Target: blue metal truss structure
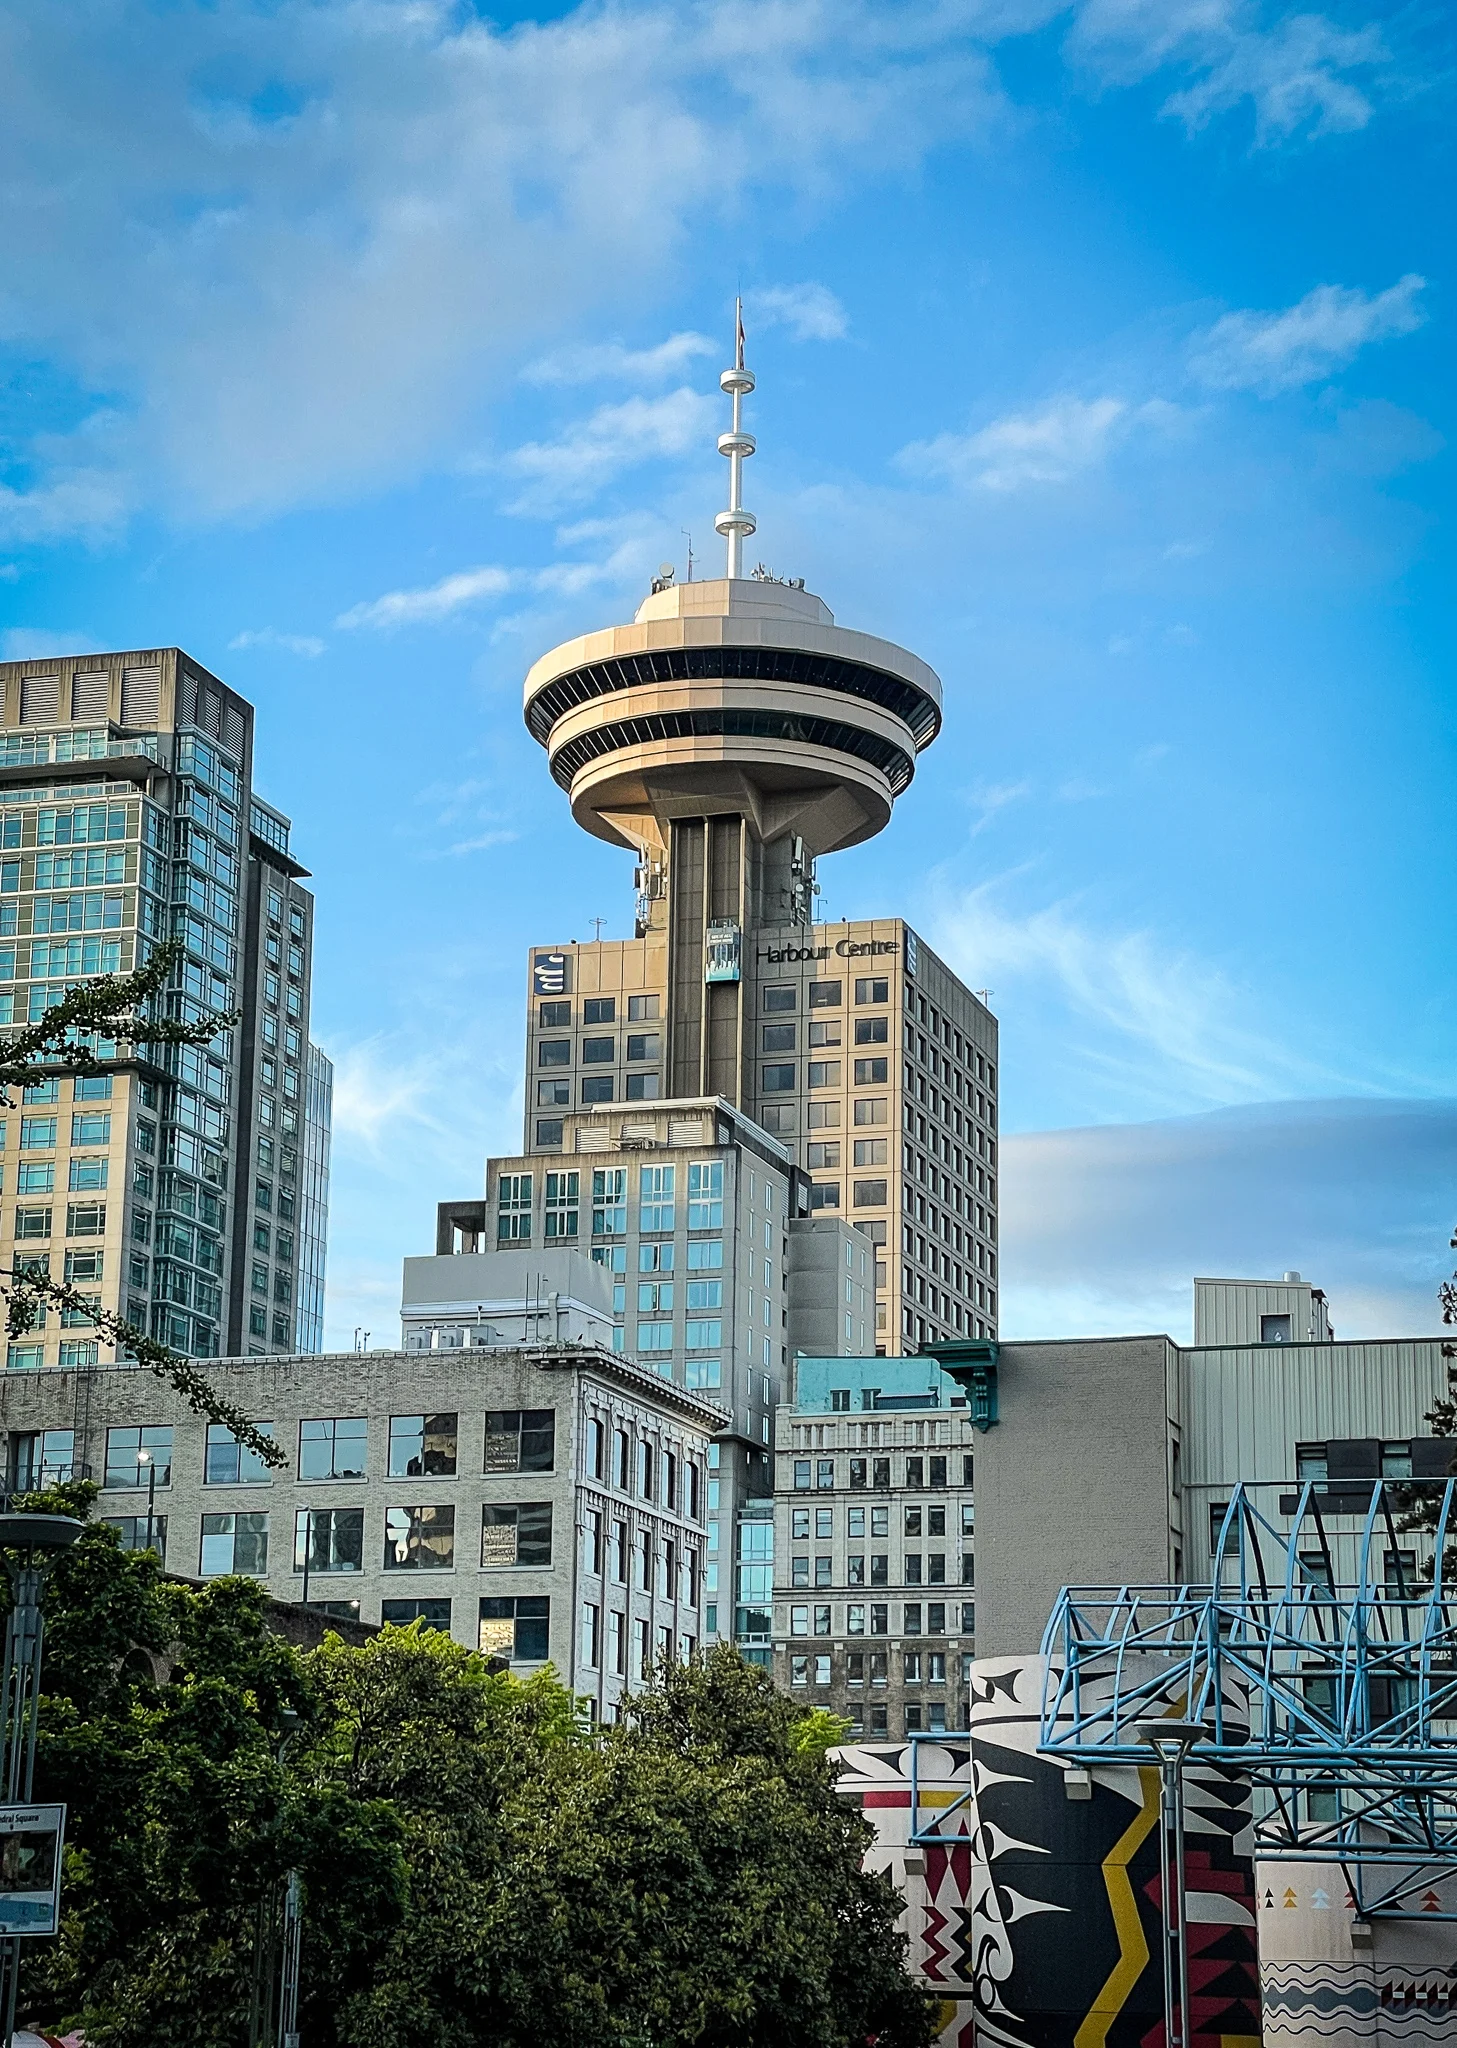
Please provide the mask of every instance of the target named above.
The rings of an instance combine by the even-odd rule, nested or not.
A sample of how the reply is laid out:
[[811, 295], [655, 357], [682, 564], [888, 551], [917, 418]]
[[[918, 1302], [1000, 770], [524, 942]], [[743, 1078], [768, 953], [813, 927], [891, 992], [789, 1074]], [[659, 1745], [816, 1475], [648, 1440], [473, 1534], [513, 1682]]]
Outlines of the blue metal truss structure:
[[[1457, 1875], [1457, 1579], [1447, 1541], [1457, 1542], [1457, 1481], [1449, 1481], [1307, 1481], [1270, 1500], [1271, 1487], [1237, 1487], [1222, 1516], [1208, 1585], [1064, 1589], [1044, 1635], [1045, 1685], [1039, 1746], [1043, 1754], [1083, 1766], [1149, 1761], [1134, 1729], [1139, 1719], [1172, 1714], [1204, 1724], [1208, 1734], [1190, 1752], [1246, 1774], [1254, 1791], [1258, 1858], [1340, 1863], [1362, 1917], [1457, 1919], [1447, 1907]], [[1427, 1528], [1413, 1535], [1409, 1519], [1420, 1502]]]

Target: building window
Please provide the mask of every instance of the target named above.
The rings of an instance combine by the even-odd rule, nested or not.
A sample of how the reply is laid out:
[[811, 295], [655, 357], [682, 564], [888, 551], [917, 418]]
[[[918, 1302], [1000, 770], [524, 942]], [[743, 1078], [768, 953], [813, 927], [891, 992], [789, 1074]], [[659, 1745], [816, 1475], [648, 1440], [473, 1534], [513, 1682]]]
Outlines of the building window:
[[151, 1470], [155, 1469], [155, 1484], [160, 1487], [171, 1484], [173, 1432], [170, 1425], [116, 1427], [107, 1429], [104, 1483], [106, 1488], [145, 1488], [149, 1486]]
[[821, 1459], [816, 1462], [816, 1486], [818, 1490], [835, 1490], [835, 1461], [831, 1459]]
[[71, 1429], [52, 1429], [38, 1432], [13, 1433], [10, 1440], [9, 1463], [9, 1486], [12, 1491], [43, 1489], [68, 1480], [73, 1476], [75, 1431]]
[[886, 1178], [856, 1180], [853, 1184], [853, 1205], [859, 1207], [885, 1206], [888, 1198], [887, 1192], [888, 1184]]
[[535, 1127], [537, 1145], [544, 1147], [560, 1147], [563, 1141], [563, 1123], [561, 1119], [537, 1119]]
[[597, 1603], [583, 1602], [581, 1609], [580, 1644], [580, 1662], [585, 1668], [596, 1669], [600, 1661], [600, 1631], [601, 1611]]
[[533, 1203], [533, 1174], [501, 1174], [498, 1178], [498, 1192], [497, 1243], [528, 1243], [531, 1236], [531, 1215]]
[[356, 1479], [365, 1477], [367, 1450], [367, 1419], [358, 1417], [301, 1420], [300, 1424], [299, 1475], [300, 1479]]
[[889, 999], [889, 978], [873, 977], [856, 978], [855, 985], [855, 1001], [857, 1005], [886, 1004]]
[[167, 1518], [164, 1514], [155, 1516], [137, 1515], [118, 1517], [103, 1517], [103, 1525], [115, 1529], [118, 1533], [120, 1548], [126, 1551], [153, 1549], [164, 1564], [166, 1558]]
[[883, 1044], [888, 1043], [888, 1016], [859, 1018], [855, 1021], [854, 1038], [856, 1045]]
[[[226, 1425], [211, 1423], [207, 1425], [204, 1464], [204, 1484], [264, 1484], [271, 1479], [271, 1470], [256, 1452], [240, 1444]], [[271, 1420], [252, 1424], [261, 1433], [271, 1437], [273, 1428]]]
[[[72, 1202], [67, 1204], [67, 1223], [66, 1236], [71, 1237], [104, 1237], [106, 1232], [106, 1205], [102, 1203], [82, 1203]], [[17, 1236], [21, 1235], [18, 1226], [19, 1211], [17, 1217]]]
[[585, 999], [583, 1005], [583, 1024], [589, 1026], [616, 1023], [615, 996], [602, 997]]
[[487, 1475], [520, 1471], [547, 1472], [554, 1470], [554, 1444], [555, 1410], [491, 1411], [486, 1416], [484, 1471]]
[[549, 1654], [549, 1626], [550, 1602], [546, 1596], [524, 1596], [513, 1598], [486, 1597], [480, 1600], [478, 1647], [483, 1655], [520, 1663], [544, 1662]]
[[628, 1034], [626, 1044], [626, 1057], [629, 1062], [657, 1062], [661, 1057], [661, 1035], [657, 1032]]
[[690, 1231], [721, 1230], [723, 1221], [723, 1161], [690, 1162], [688, 1188], [689, 1197], [688, 1226]]
[[569, 1107], [571, 1102], [571, 1085], [569, 1079], [559, 1078], [538, 1081], [537, 1087], [537, 1107]]
[[412, 1505], [385, 1508], [384, 1569], [388, 1571], [411, 1569], [446, 1569], [454, 1566], [454, 1506]]
[[381, 1620], [384, 1625], [408, 1626], [418, 1622], [428, 1629], [449, 1633], [451, 1620], [451, 1603], [449, 1599], [424, 1598], [420, 1599], [386, 1599], [381, 1602]]
[[640, 1022], [656, 1020], [659, 1016], [659, 996], [655, 993], [628, 996], [628, 1022]]
[[457, 1413], [439, 1413], [389, 1417], [388, 1476], [455, 1476], [457, 1468]]
[[674, 1230], [676, 1167], [669, 1165], [644, 1165], [639, 1169], [640, 1231], [646, 1234], [668, 1234]]
[[792, 1022], [762, 1026], [762, 1051], [767, 1054], [792, 1052], [796, 1051], [796, 1027]]
[[1326, 1442], [1316, 1443], [1296, 1443], [1296, 1474], [1298, 1481], [1325, 1481], [1328, 1476], [1328, 1452]]
[[539, 1040], [538, 1045], [538, 1066], [543, 1067], [569, 1066], [571, 1062], [571, 1046], [569, 1040]]
[[562, 1172], [548, 1172], [545, 1177], [544, 1235], [547, 1243], [576, 1241], [579, 1229], [579, 1172], [573, 1170]]
[[761, 1085], [763, 1093], [794, 1092], [796, 1069], [794, 1063], [765, 1065], [761, 1068]]
[[301, 1508], [295, 1512], [294, 1572], [303, 1573], [306, 1556], [310, 1576], [363, 1571], [364, 1530], [364, 1510], [360, 1508]]
[[98, 1147], [109, 1145], [111, 1138], [111, 1117], [109, 1112], [73, 1112], [71, 1123], [71, 1146]]
[[539, 1027], [543, 1029], [559, 1029], [570, 1028], [572, 1020], [572, 1007], [570, 1001], [549, 1001], [540, 1003], [538, 1014]]
[[796, 988], [793, 984], [765, 988], [762, 993], [762, 1005], [765, 1013], [793, 1012], [796, 1008], [797, 996]]
[[612, 1064], [615, 1060], [615, 1037], [608, 1036], [584, 1038], [582, 1042], [581, 1055], [583, 1064]]
[[842, 1078], [842, 1061], [836, 1060], [812, 1061], [808, 1063], [808, 1087], [812, 1089], [840, 1087]]
[[601, 1076], [584, 1077], [581, 1087], [581, 1099], [584, 1104], [611, 1103], [614, 1099], [613, 1080], [609, 1074]]
[[888, 1078], [888, 1060], [883, 1057], [878, 1058], [857, 1058], [854, 1062], [854, 1081], [856, 1086], [885, 1084]]
[[199, 1576], [206, 1577], [232, 1574], [262, 1576], [267, 1574], [269, 1516], [262, 1512], [204, 1514], [202, 1519]]
[[1262, 1314], [1260, 1318], [1260, 1340], [1261, 1344], [1280, 1343], [1288, 1343], [1291, 1339], [1291, 1329], [1292, 1319], [1289, 1313], [1281, 1314]]

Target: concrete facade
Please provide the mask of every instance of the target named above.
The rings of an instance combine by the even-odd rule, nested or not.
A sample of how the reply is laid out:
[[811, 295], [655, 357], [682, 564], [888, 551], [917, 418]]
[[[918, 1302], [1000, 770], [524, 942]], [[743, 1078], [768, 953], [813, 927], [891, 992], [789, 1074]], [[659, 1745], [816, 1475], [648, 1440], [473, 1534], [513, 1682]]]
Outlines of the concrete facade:
[[475, 1252], [404, 1260], [401, 1318], [404, 1348], [409, 1351], [517, 1347], [525, 1345], [575, 1343], [612, 1350], [612, 1283], [604, 1268], [579, 1251], [542, 1247], [532, 1250]]
[[773, 1525], [740, 1521], [737, 1572], [740, 1603], [752, 1612], [756, 1594], [767, 1607], [772, 1583], [773, 1664], [777, 1682], [788, 1692], [848, 1717], [854, 1735], [873, 1740], [965, 1725], [965, 1670], [977, 1648], [974, 1462], [978, 1447], [963, 1397], [929, 1360], [861, 1358], [799, 1360], [797, 1402], [780, 1410], [776, 1424], [776, 1490]]
[[0, 1412], [12, 1485], [89, 1475], [102, 1485], [97, 1514], [118, 1524], [129, 1546], [148, 1542], [148, 1464], [157, 1471], [151, 1534], [172, 1570], [203, 1578], [237, 1570], [260, 1579], [277, 1600], [302, 1599], [307, 1554], [309, 1601], [372, 1622], [421, 1618], [528, 1671], [547, 1661], [607, 1719], [660, 1655], [683, 1655], [702, 1635], [710, 1441], [723, 1419], [712, 1406], [604, 1351], [567, 1347], [461, 1352], [384, 1351], [214, 1363], [208, 1371], [220, 1394], [272, 1431], [290, 1462], [272, 1474], [145, 1370], [115, 1366], [93, 1373], [85, 1434], [76, 1430], [77, 1375], [60, 1370], [0, 1377]]

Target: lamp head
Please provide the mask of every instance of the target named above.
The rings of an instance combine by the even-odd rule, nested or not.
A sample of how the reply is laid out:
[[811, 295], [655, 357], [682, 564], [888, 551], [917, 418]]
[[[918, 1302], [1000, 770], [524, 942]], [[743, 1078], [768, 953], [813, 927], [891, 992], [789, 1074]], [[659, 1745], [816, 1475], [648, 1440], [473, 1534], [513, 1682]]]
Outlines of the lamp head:
[[59, 1552], [69, 1547], [82, 1532], [84, 1525], [80, 1520], [64, 1515], [20, 1512], [0, 1514], [0, 1550], [37, 1551]]
[[1153, 1750], [1163, 1762], [1171, 1764], [1182, 1762], [1194, 1744], [1208, 1736], [1209, 1732], [1201, 1722], [1155, 1717], [1135, 1723], [1135, 1732], [1140, 1743]]

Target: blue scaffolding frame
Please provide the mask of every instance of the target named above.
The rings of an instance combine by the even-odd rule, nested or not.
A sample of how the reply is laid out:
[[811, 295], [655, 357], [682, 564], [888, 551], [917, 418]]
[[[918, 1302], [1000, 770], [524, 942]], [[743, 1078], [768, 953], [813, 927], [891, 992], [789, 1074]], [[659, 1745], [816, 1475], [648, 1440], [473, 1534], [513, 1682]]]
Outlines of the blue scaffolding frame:
[[[1457, 1480], [1307, 1481], [1260, 1505], [1273, 1487], [1237, 1486], [1222, 1516], [1208, 1584], [1064, 1589], [1044, 1634], [1045, 1682], [1039, 1748], [1043, 1754], [1084, 1766], [1149, 1761], [1134, 1731], [1137, 1720], [1173, 1711], [1206, 1727], [1190, 1758], [1217, 1761], [1249, 1777], [1255, 1797], [1257, 1857], [1339, 1863], [1362, 1917], [1457, 1919], [1457, 1911], [1431, 1905], [1432, 1886], [1457, 1877], [1457, 1593], [1447, 1539], [1457, 1540]], [[1404, 1552], [1431, 1550], [1431, 1561], [1407, 1580]], [[1409, 1517], [1425, 1501], [1431, 1528], [1413, 1531]], [[1379, 1581], [1371, 1570], [1378, 1538], [1387, 1544]]]

